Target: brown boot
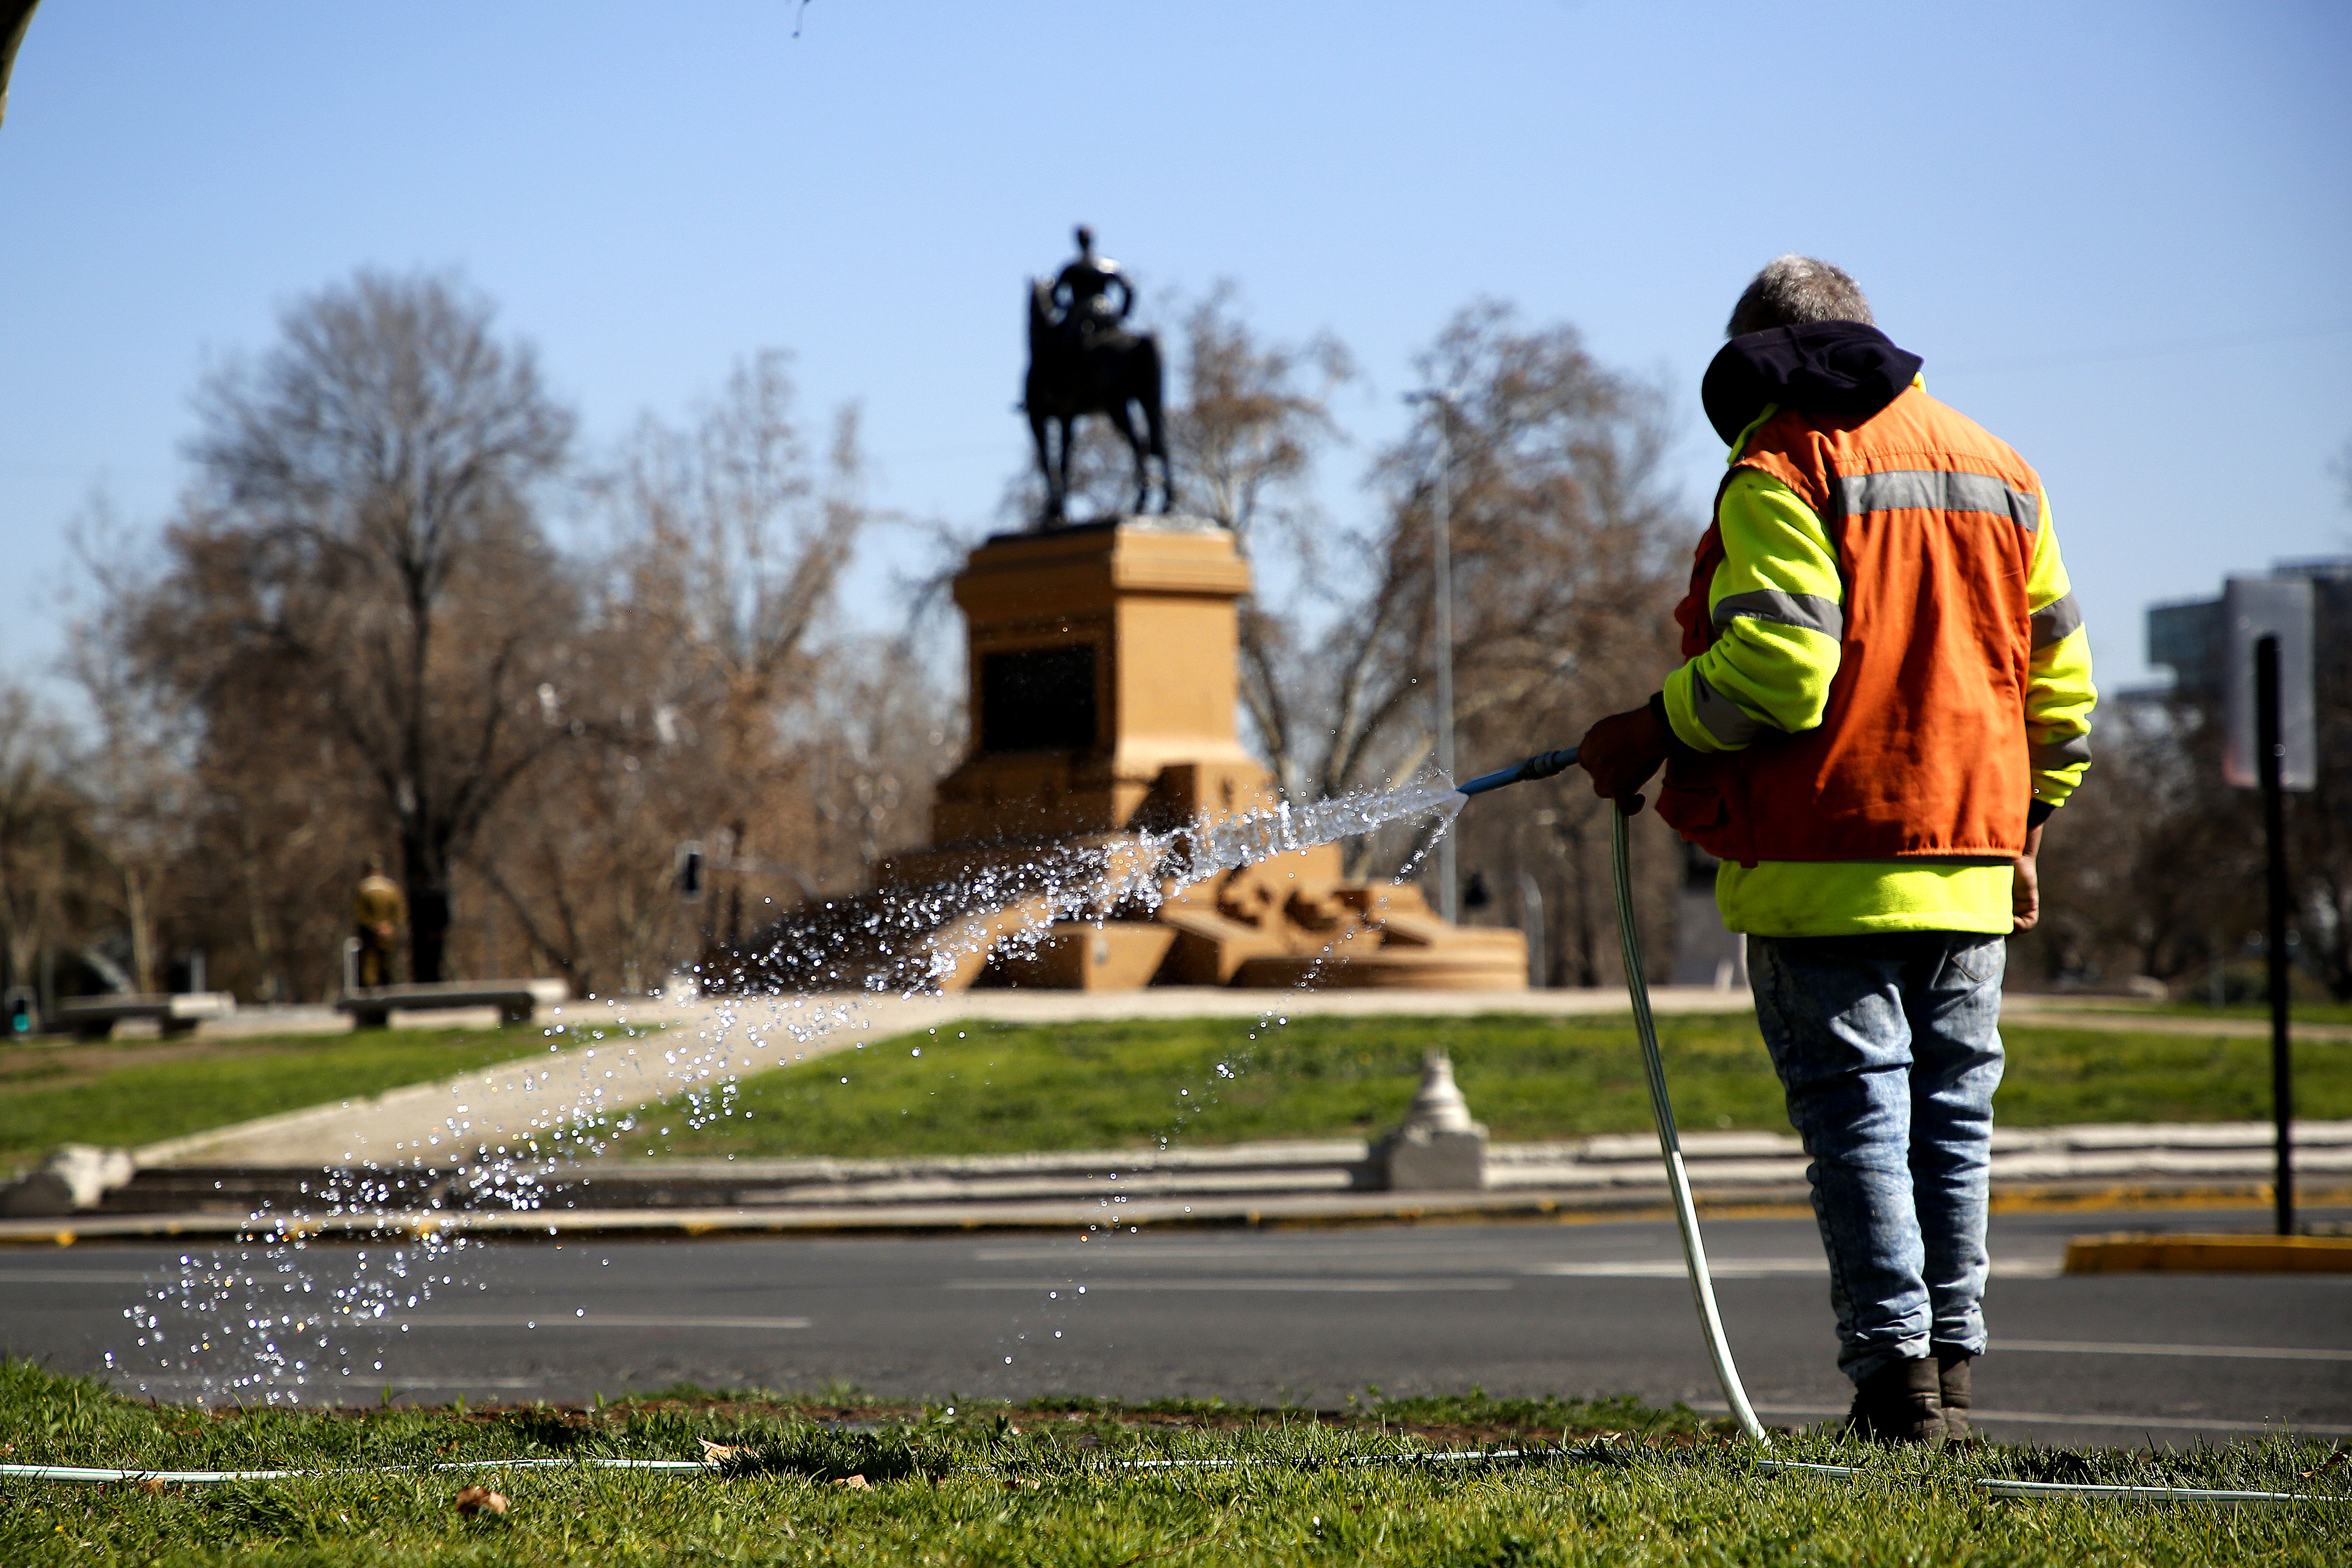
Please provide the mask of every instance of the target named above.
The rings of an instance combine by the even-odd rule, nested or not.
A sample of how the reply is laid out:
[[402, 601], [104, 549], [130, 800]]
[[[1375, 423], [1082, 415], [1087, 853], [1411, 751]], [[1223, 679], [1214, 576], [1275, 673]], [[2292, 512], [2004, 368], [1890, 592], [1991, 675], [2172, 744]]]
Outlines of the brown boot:
[[1938, 1343], [1933, 1346], [1933, 1358], [1938, 1369], [1940, 1401], [1948, 1439], [1958, 1443], [1972, 1436], [1969, 1417], [1972, 1400], [1970, 1369], [1972, 1354], [1951, 1344]]
[[1932, 1356], [1890, 1363], [1860, 1382], [1846, 1423], [1846, 1433], [1888, 1446], [1935, 1445], [1945, 1440], [1947, 1429], [1941, 1403], [1938, 1363]]

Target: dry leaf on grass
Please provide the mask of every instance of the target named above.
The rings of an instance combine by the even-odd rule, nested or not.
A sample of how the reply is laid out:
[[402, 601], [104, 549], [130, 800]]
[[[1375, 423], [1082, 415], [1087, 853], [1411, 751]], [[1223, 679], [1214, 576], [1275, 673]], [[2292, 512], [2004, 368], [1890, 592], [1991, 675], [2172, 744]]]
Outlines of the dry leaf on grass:
[[733, 1458], [744, 1451], [740, 1446], [730, 1446], [714, 1443], [707, 1439], [698, 1439], [706, 1460], [716, 1463]]
[[457, 1496], [455, 1506], [459, 1513], [470, 1516], [486, 1513], [503, 1516], [509, 1510], [509, 1501], [504, 1496], [487, 1488], [477, 1485], [465, 1488]]
[[864, 1474], [860, 1473], [836, 1479], [831, 1484], [856, 1490], [873, 1490]]

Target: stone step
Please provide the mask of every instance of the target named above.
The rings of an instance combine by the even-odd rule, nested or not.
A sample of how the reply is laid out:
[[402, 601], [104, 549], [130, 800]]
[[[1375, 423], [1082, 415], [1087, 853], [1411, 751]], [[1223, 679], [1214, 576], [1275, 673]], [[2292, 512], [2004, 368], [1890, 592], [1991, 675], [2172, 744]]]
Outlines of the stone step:
[[[1361, 1141], [1331, 1139], [1155, 1151], [1086, 1151], [943, 1158], [584, 1162], [543, 1168], [478, 1163], [428, 1166], [149, 1166], [104, 1194], [97, 1212], [119, 1214], [455, 1210], [815, 1206], [1016, 1202], [1049, 1198], [1274, 1195], [1378, 1190], [1383, 1180], [1372, 1150]], [[1991, 1172], [1995, 1183], [2263, 1181], [2273, 1170], [2267, 1123], [2067, 1128], [2009, 1133], [1997, 1140]], [[1483, 1185], [1492, 1192], [1663, 1190], [1665, 1176], [1654, 1137], [1611, 1136], [1568, 1142], [1490, 1145]], [[1717, 1192], [1801, 1187], [1807, 1162], [1792, 1138], [1752, 1132], [1702, 1132], [1682, 1140], [1693, 1184]], [[2298, 1123], [2297, 1171], [2315, 1177], [2352, 1174], [2352, 1122]]]

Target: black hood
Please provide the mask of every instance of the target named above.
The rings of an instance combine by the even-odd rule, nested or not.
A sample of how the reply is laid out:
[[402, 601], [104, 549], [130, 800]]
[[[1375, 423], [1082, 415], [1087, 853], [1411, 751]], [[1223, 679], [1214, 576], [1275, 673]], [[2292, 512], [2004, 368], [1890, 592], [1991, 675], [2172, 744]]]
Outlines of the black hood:
[[1840, 320], [1773, 329], [1731, 338], [1712, 361], [1702, 381], [1702, 403], [1712, 426], [1727, 445], [1770, 403], [1808, 414], [1873, 415], [1891, 402], [1911, 383], [1924, 361], [1899, 348], [1874, 326]]

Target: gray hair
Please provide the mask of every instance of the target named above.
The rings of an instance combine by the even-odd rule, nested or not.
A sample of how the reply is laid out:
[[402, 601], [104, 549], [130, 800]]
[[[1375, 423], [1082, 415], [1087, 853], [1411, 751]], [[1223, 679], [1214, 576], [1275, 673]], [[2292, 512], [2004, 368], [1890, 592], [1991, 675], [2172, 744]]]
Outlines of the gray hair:
[[1727, 338], [1771, 329], [1827, 321], [1848, 321], [1869, 324], [1874, 322], [1868, 302], [1853, 278], [1837, 266], [1814, 258], [1788, 253], [1767, 264], [1742, 292], [1727, 326]]

